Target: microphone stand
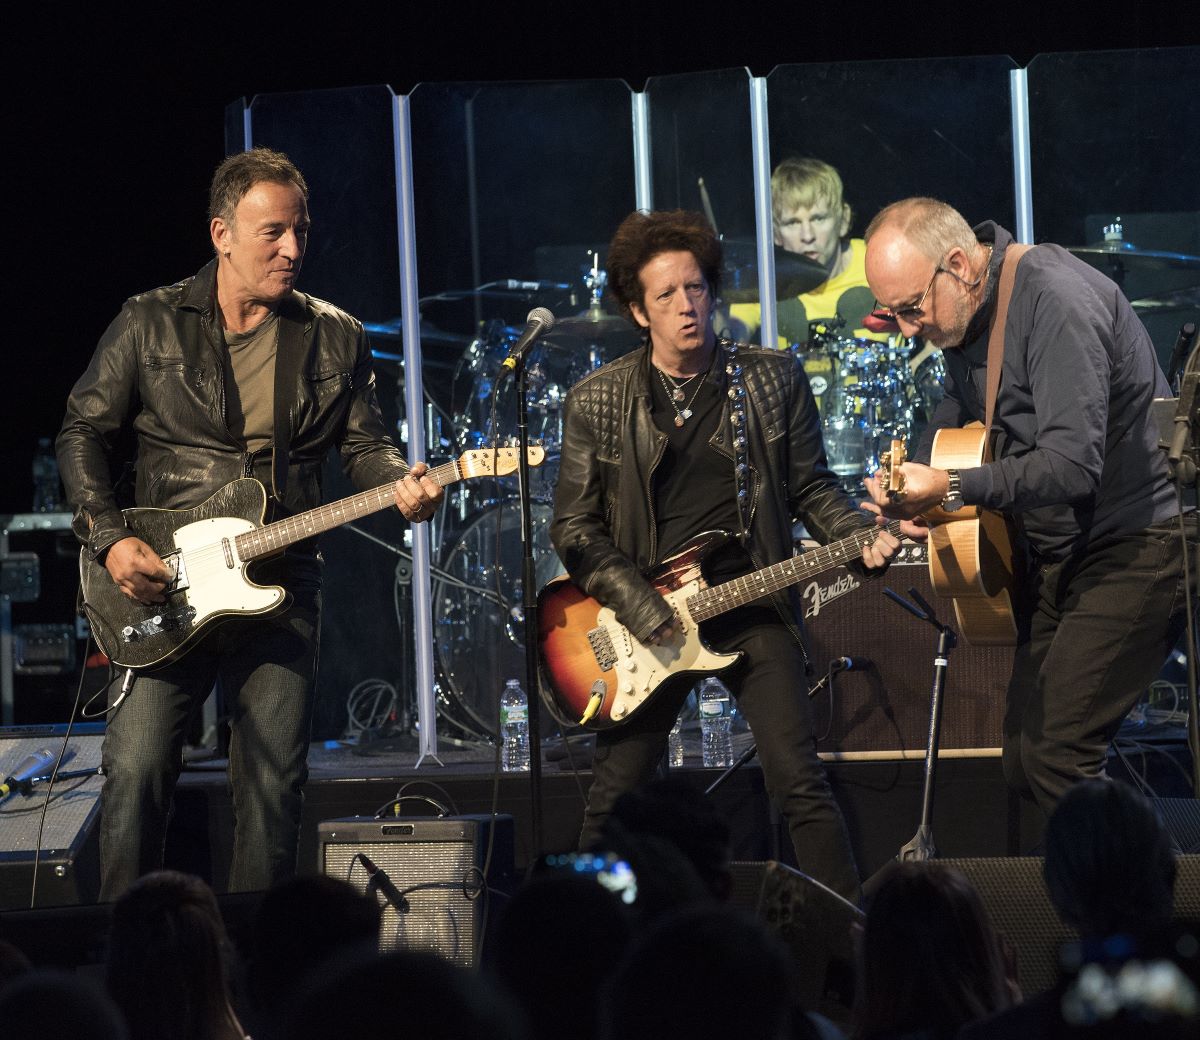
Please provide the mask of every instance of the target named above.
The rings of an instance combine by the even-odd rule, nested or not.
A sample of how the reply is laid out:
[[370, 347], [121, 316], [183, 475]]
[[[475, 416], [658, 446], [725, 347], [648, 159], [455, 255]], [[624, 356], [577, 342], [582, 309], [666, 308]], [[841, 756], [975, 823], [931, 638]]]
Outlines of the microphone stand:
[[[526, 378], [524, 355], [516, 361], [519, 496], [523, 553], [522, 558], [522, 601], [528, 707], [528, 725], [530, 764], [531, 834], [531, 863], [541, 855], [542, 843], [540, 690], [538, 659], [538, 637], [539, 633], [537, 595], [528, 458], [529, 438]], [[498, 736], [503, 741], [503, 731]]]
[[939, 741], [943, 695], [950, 651], [957, 645], [957, 636], [951, 627], [940, 622], [934, 610], [915, 588], [910, 587], [908, 591], [917, 604], [912, 603], [885, 586], [884, 594], [919, 619], [928, 622], [938, 630], [939, 635], [934, 661], [934, 674], [930, 707], [930, 720], [924, 768], [924, 778], [921, 817], [916, 834], [899, 852], [898, 859], [902, 861], [925, 861], [935, 858], [936, 852], [932, 832], [932, 822], [934, 787]]

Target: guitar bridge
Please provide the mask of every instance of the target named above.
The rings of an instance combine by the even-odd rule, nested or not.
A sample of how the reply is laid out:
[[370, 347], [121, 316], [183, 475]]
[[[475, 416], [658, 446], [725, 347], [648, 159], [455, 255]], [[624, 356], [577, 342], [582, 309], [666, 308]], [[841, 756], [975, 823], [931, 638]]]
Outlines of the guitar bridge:
[[186, 564], [183, 554], [177, 550], [161, 558], [171, 574], [171, 578], [164, 590], [164, 594], [169, 595], [186, 590], [190, 587], [188, 582]]
[[609, 632], [601, 626], [588, 631], [587, 637], [598, 665], [602, 671], [608, 671], [616, 665], [616, 655]]

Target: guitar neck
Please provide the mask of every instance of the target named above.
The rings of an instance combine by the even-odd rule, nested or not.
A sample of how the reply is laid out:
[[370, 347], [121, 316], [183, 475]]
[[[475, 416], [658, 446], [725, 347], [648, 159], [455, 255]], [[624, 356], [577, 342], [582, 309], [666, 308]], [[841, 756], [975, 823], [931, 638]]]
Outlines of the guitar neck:
[[[235, 542], [239, 558], [246, 561], [273, 554], [294, 543], [320, 534], [354, 520], [386, 508], [394, 503], [394, 483], [389, 483], [375, 488], [254, 529], [237, 536]], [[456, 460], [432, 468], [425, 474], [441, 488], [462, 479], [460, 462]]]
[[[800, 555], [727, 582], [701, 590], [688, 599], [688, 608], [693, 619], [699, 622], [760, 599], [769, 594], [789, 587], [825, 571], [859, 558], [864, 548], [875, 541], [880, 528], [866, 528], [834, 543], [806, 551]], [[890, 522], [885, 529], [895, 537], [900, 537], [900, 520]]]

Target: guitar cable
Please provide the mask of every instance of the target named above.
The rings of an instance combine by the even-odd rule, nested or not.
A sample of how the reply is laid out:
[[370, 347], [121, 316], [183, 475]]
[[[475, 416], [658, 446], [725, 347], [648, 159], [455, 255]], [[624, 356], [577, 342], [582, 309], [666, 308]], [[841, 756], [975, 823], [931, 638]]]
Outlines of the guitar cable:
[[[81, 711], [81, 700], [87, 668], [88, 652], [94, 644], [89, 625], [89, 634], [86, 642], [75, 695], [65, 733], [53, 768], [46, 782], [46, 794], [41, 807], [31, 875], [29, 910], [36, 909], [37, 882], [47, 813], [53, 797], [54, 786], [66, 755], [77, 715], [83, 717]], [[97, 775], [103, 775], [103, 766], [97, 768]], [[132, 682], [132, 669], [127, 681]]]

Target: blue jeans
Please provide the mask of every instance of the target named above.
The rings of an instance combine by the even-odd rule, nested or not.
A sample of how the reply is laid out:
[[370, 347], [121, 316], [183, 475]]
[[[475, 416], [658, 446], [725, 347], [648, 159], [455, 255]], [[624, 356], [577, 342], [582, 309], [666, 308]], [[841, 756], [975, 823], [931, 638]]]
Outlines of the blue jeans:
[[[229, 774], [235, 821], [233, 855], [228, 887], [230, 891], [260, 891], [295, 873], [317, 659], [320, 594], [315, 588], [293, 589], [296, 598], [284, 613], [266, 620], [236, 620], [221, 625], [178, 662], [137, 677], [126, 699], [108, 719], [102, 751], [105, 779], [101, 796], [101, 900], [115, 901], [138, 876], [161, 868], [174, 791], [182, 768], [183, 746], [190, 722], [218, 682], [231, 718]], [[118, 681], [110, 694], [110, 706], [120, 692]]]
[[[1008, 690], [1004, 730], [1003, 762], [1006, 779], [1013, 788], [1032, 797], [1047, 816], [1066, 789], [1078, 780], [1103, 774], [1109, 745], [1124, 719], [1155, 677], [1183, 631], [1185, 600], [1181, 546], [1177, 520], [1100, 542], [1081, 555], [1037, 567], [1027, 584], [1018, 610], [1020, 637]], [[1195, 545], [1196, 515], [1189, 515], [1189, 536]]]
[[[855, 903], [860, 899], [859, 879], [843, 818], [832, 793], [816, 750], [803, 654], [792, 632], [779, 620], [730, 626], [731, 614], [723, 627], [721, 618], [701, 626], [710, 647], [721, 652], [744, 651], [743, 661], [723, 677], [752, 731], [768, 794], [786, 818], [799, 869]], [[653, 703], [626, 725], [598, 733], [581, 846], [589, 848], [601, 839], [603, 824], [621, 794], [651, 780], [666, 750], [667, 738], [687, 689]]]

